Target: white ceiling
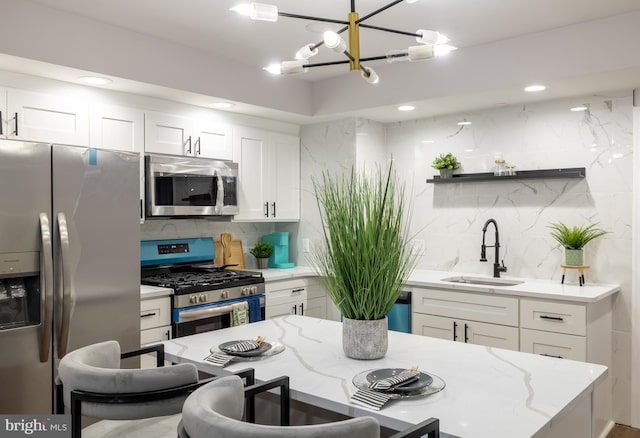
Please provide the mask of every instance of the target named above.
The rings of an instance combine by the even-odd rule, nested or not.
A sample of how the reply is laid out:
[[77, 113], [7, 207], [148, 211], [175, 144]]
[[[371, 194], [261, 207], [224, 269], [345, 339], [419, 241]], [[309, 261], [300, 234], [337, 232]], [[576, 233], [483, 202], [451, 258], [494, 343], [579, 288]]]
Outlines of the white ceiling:
[[[30, 0], [41, 5], [195, 49], [211, 57], [234, 61], [237, 66], [256, 71], [273, 62], [292, 59], [295, 52], [303, 44], [320, 41], [322, 32], [337, 25], [282, 17], [275, 23], [252, 21], [228, 10], [240, 0]], [[640, 0], [422, 0], [412, 4], [402, 2], [368, 20], [368, 24], [414, 32], [418, 29], [433, 29], [445, 33], [460, 50], [448, 56], [453, 59], [480, 48], [562, 28], [640, 10]], [[595, 74], [591, 70], [587, 74], [545, 79], [552, 85], [547, 95], [537, 96], [525, 95], [519, 82], [475, 89], [471, 88], [449, 95], [433, 95], [431, 99], [412, 102], [419, 108], [415, 113], [401, 114], [377, 100], [374, 107], [333, 108], [318, 114], [326, 119], [338, 115], [353, 114], [385, 122], [504, 104], [630, 87], [640, 87], [639, 66]], [[348, 0], [301, 1], [297, 0], [272, 0], [284, 12], [346, 20], [350, 5]], [[416, 43], [411, 37], [361, 28], [360, 41], [362, 57], [386, 54], [388, 50], [405, 48]], [[298, 77], [313, 86], [349, 77], [348, 66], [314, 67]], [[268, 105], [258, 105], [247, 112], [302, 123], [320, 119], [306, 114], [270, 113]], [[355, 0], [356, 10], [362, 16], [386, 4], [387, 0]], [[323, 47], [320, 54], [312, 62], [340, 60], [340, 56]], [[400, 65], [380, 61], [370, 65], [385, 72]], [[402, 67], [403, 71], [413, 70], [419, 72], [420, 62]], [[376, 86], [368, 85], [367, 93], [376, 95]], [[403, 95], [403, 83], [398, 83], [393, 86]], [[389, 96], [386, 103], [390, 105], [399, 103]], [[423, 63], [441, 63], [438, 58]], [[596, 59], [598, 54], [585, 54]]]

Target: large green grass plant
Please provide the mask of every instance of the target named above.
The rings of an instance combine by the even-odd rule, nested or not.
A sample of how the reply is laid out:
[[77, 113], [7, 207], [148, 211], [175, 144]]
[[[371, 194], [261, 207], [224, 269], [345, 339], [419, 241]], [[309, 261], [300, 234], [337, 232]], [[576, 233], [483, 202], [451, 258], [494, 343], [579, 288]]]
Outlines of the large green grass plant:
[[400, 184], [391, 164], [386, 173], [380, 169], [370, 177], [353, 169], [349, 173], [334, 175], [324, 172], [321, 180], [314, 179], [313, 184], [324, 232], [324, 246], [311, 251], [311, 260], [316, 270], [322, 277], [329, 296], [345, 318], [361, 320], [378, 320], [386, 316], [397, 299], [411, 271], [415, 265], [416, 259], [408, 244], [408, 212], [405, 203], [405, 185]]
[[596, 228], [597, 224], [593, 224], [586, 226], [576, 226], [570, 227], [561, 222], [549, 224], [551, 231], [551, 236], [564, 247], [568, 249], [577, 250], [581, 249], [589, 242], [608, 233], [609, 232]]

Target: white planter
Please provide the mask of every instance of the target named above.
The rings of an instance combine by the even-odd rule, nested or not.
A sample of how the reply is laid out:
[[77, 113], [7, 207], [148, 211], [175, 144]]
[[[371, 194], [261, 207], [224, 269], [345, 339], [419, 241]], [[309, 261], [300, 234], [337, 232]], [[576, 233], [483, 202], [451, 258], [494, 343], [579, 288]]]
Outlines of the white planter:
[[356, 320], [347, 318], [343, 318], [343, 350], [346, 356], [351, 358], [368, 360], [382, 358], [386, 353], [388, 346], [388, 321], [386, 315], [384, 319], [374, 320]]

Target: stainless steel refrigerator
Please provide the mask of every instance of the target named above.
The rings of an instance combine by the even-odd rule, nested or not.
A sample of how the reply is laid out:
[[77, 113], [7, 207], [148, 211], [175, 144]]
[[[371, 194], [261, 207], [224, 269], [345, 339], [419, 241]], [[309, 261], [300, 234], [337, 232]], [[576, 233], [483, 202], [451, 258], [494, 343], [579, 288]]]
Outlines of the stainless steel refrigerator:
[[0, 414], [49, 414], [53, 412], [53, 392], [59, 359], [67, 352], [88, 344], [111, 339], [118, 340], [124, 351], [139, 347], [140, 320], [139, 265], [139, 155], [131, 153], [69, 146], [0, 141]]

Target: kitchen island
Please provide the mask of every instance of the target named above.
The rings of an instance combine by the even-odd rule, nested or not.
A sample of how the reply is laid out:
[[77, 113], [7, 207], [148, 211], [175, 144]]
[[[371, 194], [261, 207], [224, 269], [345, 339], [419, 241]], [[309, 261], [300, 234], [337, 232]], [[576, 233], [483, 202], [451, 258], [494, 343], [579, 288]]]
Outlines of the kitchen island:
[[[236, 371], [249, 367], [255, 368], [257, 380], [265, 380], [284, 375], [291, 377], [291, 395], [294, 400], [350, 417], [372, 415], [384, 426], [399, 431], [430, 417], [439, 418], [442, 436], [510, 438], [525, 437], [593, 437], [593, 421], [592, 398], [595, 387], [605, 380], [608, 372], [605, 366], [450, 341], [390, 331], [388, 352], [384, 358], [371, 361], [349, 359], [343, 354], [341, 322], [291, 315], [246, 325], [164, 341], [167, 361], [193, 363], [203, 371], [219, 375], [222, 369], [204, 361], [210, 350], [227, 341], [265, 336], [266, 340], [284, 345], [285, 351], [259, 361], [233, 361], [223, 370]], [[366, 370], [381, 368], [407, 368], [416, 365], [422, 372], [435, 374], [446, 382], [445, 390], [430, 396], [392, 401], [379, 412], [351, 404], [348, 399], [357, 390], [352, 383], [353, 376]]]

